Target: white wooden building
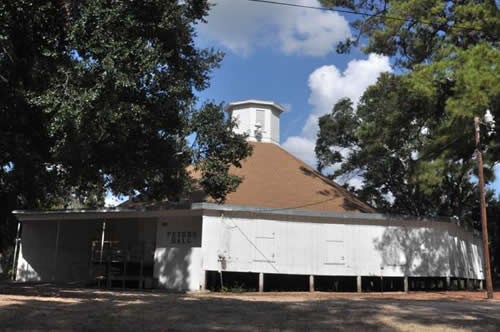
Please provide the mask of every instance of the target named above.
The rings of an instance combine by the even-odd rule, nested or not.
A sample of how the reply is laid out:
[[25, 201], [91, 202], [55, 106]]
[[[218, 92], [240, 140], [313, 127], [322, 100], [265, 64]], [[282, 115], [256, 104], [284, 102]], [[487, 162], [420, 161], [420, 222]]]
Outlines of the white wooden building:
[[178, 291], [195, 291], [220, 287], [220, 279], [231, 281], [244, 280], [248, 287], [262, 290], [287, 289], [281, 285], [291, 285], [295, 288], [338, 290], [357, 290], [400, 290], [455, 286], [467, 280], [469, 285], [479, 286], [484, 277], [481, 238], [449, 219], [427, 219], [379, 214], [339, 186], [279, 147], [279, 118], [283, 108], [272, 102], [248, 100], [229, 104], [227, 112], [239, 121], [238, 131], [248, 133], [255, 153], [233, 172], [245, 178], [236, 192], [229, 194], [225, 205], [216, 205], [212, 199], [198, 192], [183, 203], [130, 201], [115, 209], [83, 210], [15, 211], [15, 215], [22, 224], [22, 239], [20, 243], [16, 277], [17, 281], [103, 281], [109, 286], [127, 286], [136, 280], [141, 287], [161, 287]]

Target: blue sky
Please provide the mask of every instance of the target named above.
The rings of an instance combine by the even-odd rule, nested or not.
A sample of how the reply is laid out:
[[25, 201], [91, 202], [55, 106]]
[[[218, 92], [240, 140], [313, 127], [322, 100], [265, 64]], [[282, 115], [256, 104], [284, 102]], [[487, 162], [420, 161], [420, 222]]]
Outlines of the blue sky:
[[[366, 87], [374, 83], [381, 72], [392, 71], [389, 58], [373, 54], [367, 55], [354, 48], [349, 55], [340, 55], [335, 52], [336, 44], [354, 33], [349, 26], [349, 22], [352, 18], [332, 12], [251, 2], [246, 0], [212, 0], [216, 5], [211, 11], [206, 24], [201, 24], [197, 27], [198, 35], [196, 41], [199, 47], [212, 47], [222, 50], [226, 54], [220, 68], [213, 72], [210, 88], [199, 93], [200, 101], [211, 100], [218, 102], [228, 102], [247, 99], [258, 99], [275, 101], [285, 106], [287, 110], [281, 117], [281, 145], [296, 156], [314, 166], [314, 146], [317, 129], [317, 118], [322, 115], [331, 111], [332, 107], [340, 98], [349, 97], [355, 101], [362, 95]], [[305, 5], [318, 6], [318, 0], [287, 0], [287, 2]], [[494, 185], [498, 192], [500, 188], [500, 182], [498, 179]]]
[[[347, 97], [357, 100], [366, 87], [374, 83], [381, 72], [391, 70], [389, 58], [375, 55], [364, 55], [357, 48], [347, 55], [340, 55], [335, 52], [337, 43], [351, 36], [351, 29], [347, 18], [335, 12], [251, 2], [244, 0], [212, 0], [215, 5], [207, 19], [207, 24], [199, 25], [197, 42], [200, 47], [213, 47], [223, 50], [226, 54], [221, 67], [214, 72], [210, 88], [200, 93], [200, 99], [211, 99], [228, 102], [245, 99], [256, 99], [271, 100], [286, 106], [290, 110], [283, 114], [281, 120], [281, 143], [283, 147], [314, 166], [314, 144], [317, 131], [317, 118], [322, 115], [331, 111], [332, 107], [340, 98]], [[304, 5], [319, 6], [318, 0], [291, 0], [287, 2]]]

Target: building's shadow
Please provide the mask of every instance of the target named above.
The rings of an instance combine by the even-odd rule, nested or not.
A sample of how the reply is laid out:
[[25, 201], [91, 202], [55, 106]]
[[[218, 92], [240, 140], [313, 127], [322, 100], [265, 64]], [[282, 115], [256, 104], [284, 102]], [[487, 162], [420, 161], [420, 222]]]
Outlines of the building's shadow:
[[155, 291], [123, 291], [117, 292], [65, 287], [16, 285], [0, 288], [0, 318], [2, 331], [35, 330], [106, 331], [175, 331], [228, 330], [240, 331], [273, 330], [301, 331], [306, 330], [325, 330], [394, 331], [406, 328], [424, 330], [434, 328], [448, 330], [463, 329], [473, 331], [496, 331], [500, 325], [500, 302], [429, 300], [411, 300], [398, 298], [348, 297], [305, 301], [283, 301], [278, 297], [274, 300], [259, 300], [258, 294], [240, 298], [177, 294]]

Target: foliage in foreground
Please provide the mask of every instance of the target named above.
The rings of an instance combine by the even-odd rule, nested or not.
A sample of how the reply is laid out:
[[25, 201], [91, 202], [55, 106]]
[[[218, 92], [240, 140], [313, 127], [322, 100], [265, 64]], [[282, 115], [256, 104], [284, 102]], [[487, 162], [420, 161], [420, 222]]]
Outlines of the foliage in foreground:
[[[0, 144], [0, 250], [13, 241], [14, 223], [9, 211], [16, 209], [35, 209], [53, 207], [67, 207], [71, 202], [88, 207], [103, 206], [106, 189], [117, 195], [137, 195], [150, 199], [180, 199], [193, 181], [185, 168], [195, 161], [201, 174], [200, 184], [207, 193], [221, 202], [241, 181], [228, 173], [229, 166], [236, 165], [251, 152], [243, 137], [232, 133], [233, 122], [224, 119], [222, 105], [211, 103], [198, 107], [195, 92], [207, 88], [211, 71], [219, 65], [223, 54], [214, 50], [197, 48], [194, 43], [194, 28], [209, 12], [208, 0], [164, 1], [111, 1], [97, 0], [75, 1], [14, 1], [0, 0], [0, 130], [2, 137]], [[196, 137], [194, 144], [189, 144], [188, 138]]]

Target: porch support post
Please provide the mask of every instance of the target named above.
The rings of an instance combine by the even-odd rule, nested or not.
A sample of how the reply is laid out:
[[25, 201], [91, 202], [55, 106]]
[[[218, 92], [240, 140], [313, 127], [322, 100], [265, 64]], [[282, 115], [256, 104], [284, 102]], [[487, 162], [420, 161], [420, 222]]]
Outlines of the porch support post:
[[360, 293], [362, 292], [362, 278], [361, 276], [357, 276], [357, 292]]
[[57, 267], [57, 262], [59, 246], [60, 228], [60, 220], [58, 220], [57, 223], [56, 237], [55, 242], [54, 261], [53, 280], [54, 281], [56, 281]]
[[263, 292], [264, 290], [264, 275], [263, 273], [259, 273], [259, 292]]
[[445, 286], [446, 290], [450, 290], [451, 288], [451, 280], [450, 276], [446, 276], [446, 284]]
[[17, 229], [15, 243], [15, 247], [13, 259], [12, 274], [12, 280], [14, 280], [15, 282], [17, 275], [17, 265], [18, 259], [17, 259], [20, 243], [20, 235], [21, 221], [18, 221], [17, 225]]
[[208, 273], [204, 270], [202, 270], [200, 285], [200, 291], [205, 292], [207, 288], [206, 281], [206, 275]]
[[100, 256], [100, 264], [102, 264], [103, 256], [103, 252], [105, 236], [106, 222], [107, 221], [103, 220], [102, 225], [101, 243]]
[[[101, 241], [100, 253], [99, 260], [99, 273], [102, 271], [103, 267], [102, 265], [103, 261], [103, 254], [105, 235], [106, 222], [104, 219], [102, 222]], [[109, 278], [107, 278], [108, 267], [106, 267], [105, 270], [106, 278], [108, 279], [107, 282], [108, 284], [109, 282]], [[97, 284], [98, 282], [98, 288], [102, 287], [101, 286], [101, 278], [99, 278]]]
[[310, 292], [314, 292], [315, 291], [314, 280], [314, 275], [310, 275], [309, 278], [309, 290]]
[[408, 276], [405, 276], [404, 279], [404, 292], [406, 292], [407, 293], [409, 289], [408, 280]]
[[479, 290], [483, 290], [483, 280], [479, 280]]

